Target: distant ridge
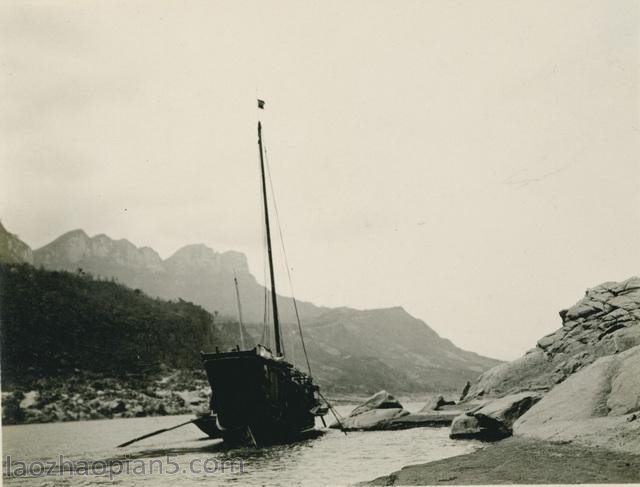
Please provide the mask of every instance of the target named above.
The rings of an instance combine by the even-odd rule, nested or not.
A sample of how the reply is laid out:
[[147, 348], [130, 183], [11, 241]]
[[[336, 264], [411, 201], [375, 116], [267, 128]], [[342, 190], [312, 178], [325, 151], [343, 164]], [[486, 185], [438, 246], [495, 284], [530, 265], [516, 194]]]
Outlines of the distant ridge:
[[[148, 247], [137, 247], [126, 239], [114, 240], [103, 234], [91, 237], [82, 230], [78, 229], [65, 233], [50, 243], [33, 252], [33, 262], [48, 269], [75, 271], [80, 268], [97, 276], [113, 278], [133, 288], [139, 288], [151, 295], [169, 299], [182, 298], [199, 304], [210, 311], [232, 316], [236, 316], [236, 302], [232, 280], [235, 273], [239, 281], [244, 313], [248, 322], [262, 322], [264, 289], [250, 273], [245, 255], [236, 251], [216, 252], [204, 244], [190, 244], [179, 249], [166, 259], [162, 259], [156, 251]], [[298, 306], [305, 318], [309, 319], [319, 314], [323, 309], [302, 301]], [[295, 320], [290, 298], [281, 297], [283, 320]]]
[[[320, 385], [334, 391], [370, 393], [384, 388], [396, 391], [427, 391], [461, 389], [466, 381], [475, 379], [484, 371], [502, 362], [460, 349], [448, 340], [442, 338], [425, 323], [413, 317], [400, 307], [366, 310], [321, 307], [307, 302], [298, 302], [314, 373]], [[46, 269], [75, 272], [79, 269], [98, 277], [113, 279], [132, 288], [141, 290], [149, 295], [171, 300], [182, 299], [202, 306], [209, 311], [232, 317], [236, 317], [236, 303], [232, 278], [235, 273], [239, 279], [244, 318], [249, 331], [258, 340], [262, 332], [264, 297], [265, 290], [249, 271], [246, 257], [240, 252], [217, 252], [203, 244], [192, 244], [181, 248], [164, 260], [150, 247], [138, 247], [125, 239], [115, 240], [103, 234], [91, 237], [82, 230], [78, 229], [66, 233], [29, 254], [28, 246], [4, 230], [0, 248], [22, 249], [20, 252], [7, 253], [7, 259], [31, 255], [31, 262]], [[284, 329], [285, 347], [289, 358], [299, 365], [304, 366], [291, 298], [278, 296]]]

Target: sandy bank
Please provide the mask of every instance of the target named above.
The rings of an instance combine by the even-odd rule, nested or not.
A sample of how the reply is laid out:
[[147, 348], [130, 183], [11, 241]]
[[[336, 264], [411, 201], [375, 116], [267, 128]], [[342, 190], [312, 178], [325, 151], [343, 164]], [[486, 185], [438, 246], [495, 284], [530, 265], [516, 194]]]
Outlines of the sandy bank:
[[381, 485], [498, 484], [618, 483], [631, 483], [640, 482], [640, 454], [623, 453], [569, 444], [554, 443], [518, 438], [510, 438], [472, 453], [423, 464], [407, 466], [396, 472], [360, 485]]

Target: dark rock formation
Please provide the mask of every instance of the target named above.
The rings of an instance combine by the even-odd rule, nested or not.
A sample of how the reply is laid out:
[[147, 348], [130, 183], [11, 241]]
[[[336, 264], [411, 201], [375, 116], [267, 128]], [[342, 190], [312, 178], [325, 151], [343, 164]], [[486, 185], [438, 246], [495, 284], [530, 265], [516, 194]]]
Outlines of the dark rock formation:
[[468, 393], [471, 386], [471, 385], [470, 381], [467, 381], [463, 389], [459, 400], [461, 401], [465, 399]]
[[535, 392], [523, 392], [507, 396], [491, 401], [480, 407], [467, 412], [455, 418], [452, 424], [450, 437], [455, 439], [466, 438], [476, 438], [490, 441], [502, 439], [511, 435], [514, 422], [542, 398], [542, 394]]

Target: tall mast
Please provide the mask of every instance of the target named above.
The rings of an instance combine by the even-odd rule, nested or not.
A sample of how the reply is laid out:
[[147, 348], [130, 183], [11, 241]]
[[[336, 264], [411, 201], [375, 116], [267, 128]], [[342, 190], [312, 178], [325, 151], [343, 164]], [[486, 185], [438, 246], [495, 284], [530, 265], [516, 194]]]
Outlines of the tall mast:
[[264, 158], [263, 154], [262, 131], [261, 123], [259, 120], [258, 125], [258, 141], [260, 157], [262, 189], [265, 215], [265, 222], [268, 258], [270, 273], [271, 293], [273, 314], [276, 352], [276, 356], [283, 356], [282, 350], [280, 326], [278, 314], [276, 289], [274, 271], [270, 230], [266, 184]]
[[243, 326], [242, 310], [237, 278], [235, 274], [235, 269], [234, 271], [234, 279], [233, 277], [235, 288], [236, 296], [238, 312], [239, 326], [239, 330], [241, 345], [243, 349], [245, 348]]

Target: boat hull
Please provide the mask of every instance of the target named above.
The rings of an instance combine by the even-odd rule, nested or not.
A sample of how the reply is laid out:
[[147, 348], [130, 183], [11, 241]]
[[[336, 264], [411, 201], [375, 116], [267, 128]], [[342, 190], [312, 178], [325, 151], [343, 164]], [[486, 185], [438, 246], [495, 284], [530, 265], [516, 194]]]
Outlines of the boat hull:
[[252, 444], [260, 445], [283, 442], [293, 441], [300, 437], [304, 432], [314, 428], [315, 418], [313, 411], [319, 404], [316, 394], [317, 388], [308, 376], [298, 370], [286, 361], [261, 354], [255, 349], [248, 351], [238, 351], [225, 353], [203, 354], [203, 363], [212, 391], [211, 410], [217, 417], [217, 426], [225, 442], [232, 444]]

